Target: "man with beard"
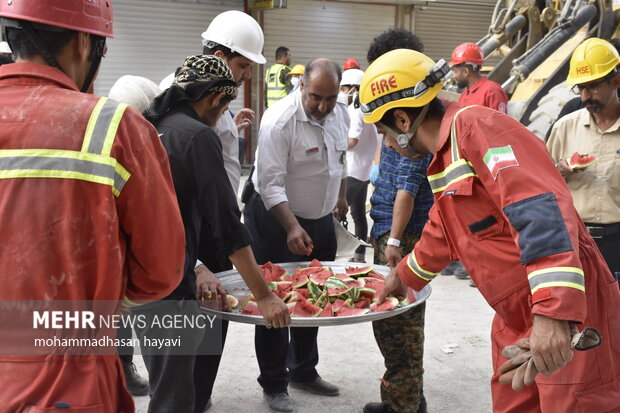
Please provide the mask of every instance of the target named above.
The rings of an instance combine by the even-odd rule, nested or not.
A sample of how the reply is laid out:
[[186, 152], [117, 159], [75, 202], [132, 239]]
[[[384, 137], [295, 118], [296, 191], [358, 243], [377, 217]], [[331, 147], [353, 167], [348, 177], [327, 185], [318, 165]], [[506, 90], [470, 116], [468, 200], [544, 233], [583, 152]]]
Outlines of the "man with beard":
[[484, 56], [480, 47], [473, 43], [463, 43], [456, 48], [453, 52], [450, 64], [453, 74], [453, 79], [457, 82], [457, 86], [462, 89], [465, 89], [460, 96], [459, 103], [464, 106], [473, 105], [480, 105], [495, 109], [503, 113], [507, 113], [507, 106], [508, 98], [506, 93], [498, 83], [489, 80], [484, 76], [481, 75], [480, 70], [484, 61]]
[[[571, 59], [567, 82], [574, 85], [575, 92], [579, 94], [585, 107], [559, 120], [552, 130], [547, 146], [557, 168], [564, 178], [572, 194], [576, 208], [613, 273], [620, 272], [620, 257], [617, 253], [620, 242], [620, 101], [617, 90], [620, 85], [620, 77], [618, 73], [619, 55], [615, 47], [608, 42], [597, 38], [592, 38], [585, 41], [575, 49]], [[575, 170], [568, 165], [567, 160], [576, 152], [595, 156], [599, 161], [588, 168]]]

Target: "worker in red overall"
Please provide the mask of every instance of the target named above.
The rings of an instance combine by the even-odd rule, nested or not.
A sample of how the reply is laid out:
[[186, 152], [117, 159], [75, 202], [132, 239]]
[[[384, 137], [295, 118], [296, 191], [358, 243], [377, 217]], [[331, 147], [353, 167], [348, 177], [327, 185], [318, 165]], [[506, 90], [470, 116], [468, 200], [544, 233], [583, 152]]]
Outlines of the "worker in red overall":
[[[408, 286], [419, 291], [452, 260], [460, 258], [486, 300], [497, 311], [492, 325], [493, 376], [491, 384], [494, 413], [620, 412], [620, 290], [574, 207], [570, 193], [540, 140], [513, 118], [484, 107], [452, 105], [446, 110], [436, 97], [450, 71], [444, 60], [436, 63], [419, 52], [401, 49], [384, 54], [368, 68], [362, 81], [359, 99], [367, 123], [375, 123], [384, 133], [390, 144], [411, 160], [429, 152], [435, 154], [427, 173], [436, 200], [420, 241], [389, 277], [379, 301], [391, 293], [404, 294]], [[516, 393], [510, 385], [499, 383], [498, 367], [508, 360], [501, 356], [503, 348], [529, 336], [529, 344], [536, 370], [535, 383]], [[603, 338], [600, 347], [582, 352], [571, 351], [570, 323], [597, 329]]]
[[[0, 16], [17, 63], [0, 67], [0, 234], [0, 307], [2, 337], [0, 341], [0, 411], [10, 413], [49, 412], [131, 413], [135, 410], [132, 398], [125, 388], [122, 367], [114, 345], [92, 346], [77, 352], [76, 346], [55, 344], [38, 352], [31, 341], [42, 336], [44, 328], [33, 330], [34, 338], [26, 329], [33, 324], [33, 309], [53, 310], [63, 303], [71, 303], [70, 309], [85, 315], [85, 310], [110, 306], [114, 316], [122, 299], [136, 303], [159, 299], [169, 294], [182, 279], [185, 253], [184, 229], [176, 198], [167, 155], [154, 128], [134, 109], [120, 103], [88, 93], [105, 49], [105, 37], [112, 37], [112, 8], [109, 0], [35, 0], [0, 2]], [[53, 328], [50, 333], [65, 338], [91, 338], [102, 331], [97, 317], [92, 330], [72, 324], [64, 328]], [[30, 317], [13, 329], [6, 326], [15, 320], [6, 319], [6, 313], [20, 307]], [[112, 341], [115, 336], [112, 328], [106, 337]], [[20, 346], [7, 349], [10, 342]]]
[[473, 43], [463, 43], [454, 49], [450, 63], [452, 71], [452, 76], [460, 89], [464, 89], [459, 98], [458, 103], [462, 105], [479, 105], [489, 107], [503, 113], [507, 113], [508, 96], [499, 84], [489, 79], [485, 76], [481, 74], [481, 69], [484, 62], [484, 57], [482, 49], [477, 45]]

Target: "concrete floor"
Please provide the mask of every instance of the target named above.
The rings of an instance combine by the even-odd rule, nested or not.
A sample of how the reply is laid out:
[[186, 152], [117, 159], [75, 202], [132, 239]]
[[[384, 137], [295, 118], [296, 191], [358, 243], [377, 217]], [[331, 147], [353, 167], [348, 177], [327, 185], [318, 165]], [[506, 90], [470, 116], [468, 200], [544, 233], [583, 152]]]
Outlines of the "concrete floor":
[[[476, 413], [491, 412], [490, 389], [489, 382], [491, 374], [490, 326], [493, 312], [476, 289], [469, 286], [467, 281], [459, 280], [452, 276], [440, 276], [431, 283], [433, 291], [427, 303], [426, 326], [424, 391], [429, 405], [429, 413]], [[376, 345], [370, 323], [347, 326], [322, 328], [318, 333], [320, 359], [318, 370], [323, 378], [340, 386], [340, 396], [332, 398], [321, 397], [290, 389], [291, 396], [297, 403], [299, 413], [312, 413], [325, 411], [341, 413], [361, 412], [364, 404], [370, 401], [380, 401], [379, 381], [384, 371], [382, 357]], [[262, 398], [262, 391], [256, 380], [259, 373], [254, 350], [254, 328], [250, 325], [231, 323], [226, 346], [213, 393], [213, 405], [209, 413], [261, 413], [270, 411]], [[146, 412], [149, 397], [135, 397], [137, 412]], [[140, 372], [145, 376], [146, 372], [140, 357], [136, 356], [135, 361]], [[447, 354], [449, 346], [453, 352]]]

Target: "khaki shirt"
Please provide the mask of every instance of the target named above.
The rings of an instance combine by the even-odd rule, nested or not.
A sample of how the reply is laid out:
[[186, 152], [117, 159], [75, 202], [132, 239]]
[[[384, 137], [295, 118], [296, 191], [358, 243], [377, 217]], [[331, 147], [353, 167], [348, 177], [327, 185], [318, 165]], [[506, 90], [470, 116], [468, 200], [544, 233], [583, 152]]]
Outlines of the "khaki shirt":
[[587, 168], [566, 178], [566, 182], [573, 196], [575, 206], [584, 222], [606, 224], [620, 222], [620, 118], [606, 131], [601, 131], [588, 111], [584, 108], [568, 115], [559, 120], [553, 128], [547, 144], [548, 149], [552, 158], [556, 163], [566, 159], [576, 152], [583, 154], [593, 155], [598, 158], [598, 162]]

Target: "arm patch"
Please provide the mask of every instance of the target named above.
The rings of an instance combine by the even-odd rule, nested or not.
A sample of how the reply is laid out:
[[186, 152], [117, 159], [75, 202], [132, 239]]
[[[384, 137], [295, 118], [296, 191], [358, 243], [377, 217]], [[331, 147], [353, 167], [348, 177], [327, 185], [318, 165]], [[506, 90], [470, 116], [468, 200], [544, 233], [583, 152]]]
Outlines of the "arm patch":
[[504, 207], [503, 210], [511, 224], [519, 233], [518, 243], [521, 250], [521, 261], [524, 265], [539, 258], [559, 253], [573, 250], [571, 241], [556, 200], [552, 193], [544, 193], [520, 201]]

